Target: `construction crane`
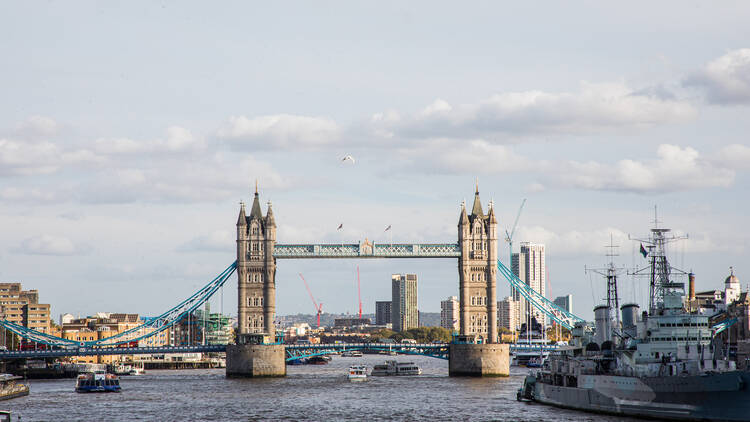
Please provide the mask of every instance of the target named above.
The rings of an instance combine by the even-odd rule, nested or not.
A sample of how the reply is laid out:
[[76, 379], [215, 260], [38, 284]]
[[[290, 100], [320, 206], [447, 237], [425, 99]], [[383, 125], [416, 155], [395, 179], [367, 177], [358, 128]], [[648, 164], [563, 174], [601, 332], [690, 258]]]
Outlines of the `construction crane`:
[[513, 243], [513, 237], [515, 233], [516, 227], [517, 229], [517, 224], [526, 201], [524, 197], [520, 206], [514, 223], [510, 232], [506, 231], [506, 236], [505, 240], [509, 245], [509, 256], [508, 267], [512, 267]]
[[360, 287], [359, 278], [359, 265], [357, 265], [357, 297], [359, 300], [359, 318], [361, 321], [362, 317], [362, 288]]
[[317, 312], [317, 323], [318, 329], [320, 326], [320, 319], [322, 312], [322, 303], [318, 304], [315, 300], [311, 291], [308, 284], [301, 273], [299, 273], [299, 275], [303, 282], [312, 301]]

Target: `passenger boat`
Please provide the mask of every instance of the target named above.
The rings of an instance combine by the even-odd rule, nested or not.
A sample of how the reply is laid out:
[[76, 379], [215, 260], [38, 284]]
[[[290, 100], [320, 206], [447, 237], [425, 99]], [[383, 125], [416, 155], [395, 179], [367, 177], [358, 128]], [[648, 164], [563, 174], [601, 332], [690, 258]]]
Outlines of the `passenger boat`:
[[137, 375], [141, 375], [145, 374], [145, 370], [142, 363], [140, 365], [120, 364], [114, 367], [113, 372], [115, 375], [120, 376]]
[[394, 360], [389, 360], [381, 365], [375, 365], [371, 373], [372, 376], [393, 376], [416, 375], [420, 375], [423, 371], [414, 362], [398, 362]]
[[113, 374], [108, 374], [102, 370], [98, 370], [90, 373], [85, 373], [78, 376], [76, 384], [75, 391], [80, 393], [97, 392], [120, 392], [121, 388], [118, 377]]
[[362, 357], [363, 355], [361, 351], [355, 350], [351, 350], [353, 351], [345, 351], [341, 353], [341, 356], [344, 357]]
[[0, 400], [6, 400], [18, 397], [29, 395], [29, 386], [23, 383], [19, 383], [18, 380], [24, 379], [22, 377], [9, 374], [0, 374]]
[[355, 382], [360, 381], [366, 381], [367, 375], [367, 367], [364, 365], [354, 365], [350, 366], [348, 376], [349, 381]]

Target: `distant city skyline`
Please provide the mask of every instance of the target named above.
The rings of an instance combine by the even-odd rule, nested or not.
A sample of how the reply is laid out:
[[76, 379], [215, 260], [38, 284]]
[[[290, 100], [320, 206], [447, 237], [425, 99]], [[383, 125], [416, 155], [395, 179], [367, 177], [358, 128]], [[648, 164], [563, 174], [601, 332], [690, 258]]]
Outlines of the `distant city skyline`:
[[[604, 281], [584, 273], [584, 266], [603, 266], [610, 235], [619, 247], [618, 266], [646, 265], [629, 236], [644, 236], [652, 225], [654, 204], [662, 224], [690, 237], [668, 250], [673, 265], [695, 272], [698, 292], [721, 288], [731, 265], [739, 279], [750, 280], [750, 235], [744, 231], [750, 181], [750, 43], [747, 30], [750, 3], [728, 2], [716, 7], [678, 2], [604, 4], [576, 3], [538, 5], [494, 3], [465, 6], [426, 2], [336, 3], [334, 13], [316, 3], [284, 4], [125, 3], [115, 7], [54, 1], [43, 4], [8, 2], [0, 18], [0, 79], [4, 81], [0, 115], [0, 281], [40, 290], [53, 315], [113, 312], [157, 316], [206, 284], [236, 259], [235, 227], [240, 200], [250, 205], [257, 178], [263, 209], [272, 201], [279, 243], [456, 242], [460, 202], [471, 201], [477, 177], [484, 207], [493, 199], [498, 222], [498, 258], [509, 259], [504, 233], [511, 228], [522, 199], [527, 198], [513, 241], [517, 252], [522, 241], [545, 244], [550, 298], [570, 293], [576, 300], [575, 313], [590, 320], [606, 291]], [[454, 260], [291, 260], [280, 263], [276, 275], [276, 313], [315, 312], [298, 274], [303, 273], [324, 312], [358, 312], [356, 265], [360, 267], [363, 312], [374, 313], [374, 301], [390, 297], [390, 274], [417, 273], [422, 311], [439, 312], [440, 300], [460, 294]], [[647, 281], [620, 278], [621, 301], [647, 303]], [[223, 312], [237, 315], [237, 286], [235, 278], [224, 288]], [[497, 300], [510, 294], [507, 282], [498, 279]], [[211, 309], [222, 309], [218, 293]]]

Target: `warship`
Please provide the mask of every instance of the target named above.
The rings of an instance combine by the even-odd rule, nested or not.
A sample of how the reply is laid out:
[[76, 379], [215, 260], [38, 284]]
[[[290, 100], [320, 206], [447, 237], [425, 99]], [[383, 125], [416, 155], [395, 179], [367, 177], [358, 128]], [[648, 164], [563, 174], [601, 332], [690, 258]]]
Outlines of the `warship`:
[[641, 252], [650, 262], [640, 273], [649, 277], [650, 284], [649, 309], [641, 314], [637, 304], [626, 304], [619, 308], [616, 283], [618, 270], [611, 262], [605, 273], [607, 280], [607, 304], [595, 307], [595, 326], [593, 330], [588, 323], [577, 323], [572, 332], [574, 346], [563, 348], [552, 354], [542, 368], [529, 374], [517, 394], [518, 401], [528, 401], [591, 412], [665, 420], [698, 421], [750, 421], [750, 372], [737, 369], [736, 364], [714, 336], [728, 325], [710, 326], [709, 315], [694, 310], [685, 297], [685, 283], [674, 281], [687, 274], [691, 289], [694, 289], [694, 276], [669, 266], [665, 245], [675, 238], [668, 228], [652, 228], [650, 238], [641, 240]]

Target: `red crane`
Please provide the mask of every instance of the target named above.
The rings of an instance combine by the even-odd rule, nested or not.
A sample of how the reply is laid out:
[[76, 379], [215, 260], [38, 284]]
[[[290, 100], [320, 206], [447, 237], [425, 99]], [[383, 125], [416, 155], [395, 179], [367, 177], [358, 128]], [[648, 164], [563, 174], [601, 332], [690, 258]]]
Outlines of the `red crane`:
[[298, 274], [301, 278], [313, 303], [315, 308], [317, 312], [317, 326], [320, 327], [320, 317], [322, 313], [322, 303], [318, 304], [315, 300], [311, 291], [308, 284], [301, 273]]
[[357, 272], [358, 290], [359, 310], [359, 318], [361, 321], [362, 317], [362, 309], [361, 292], [360, 279], [360, 275], [359, 266], [357, 266]]

